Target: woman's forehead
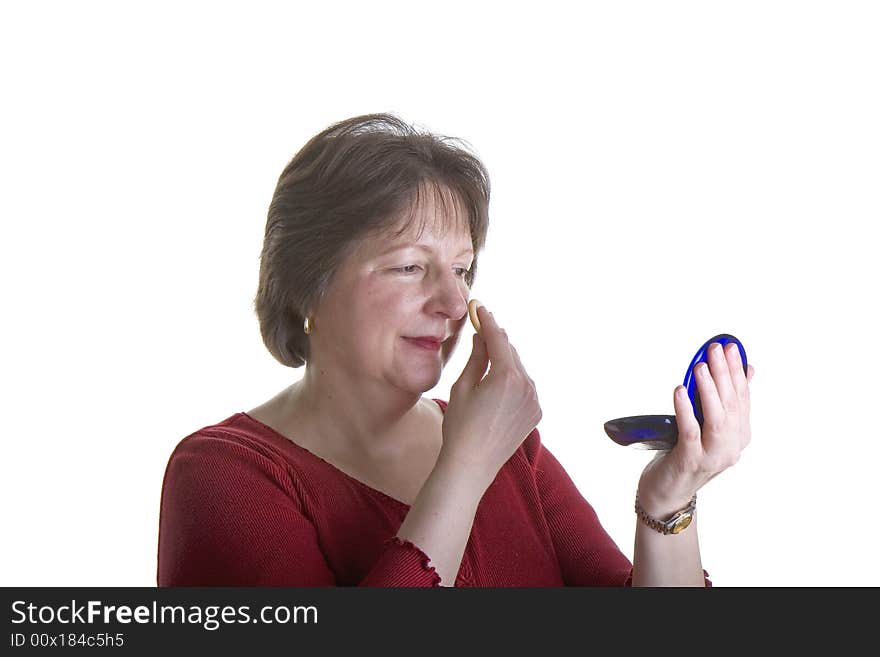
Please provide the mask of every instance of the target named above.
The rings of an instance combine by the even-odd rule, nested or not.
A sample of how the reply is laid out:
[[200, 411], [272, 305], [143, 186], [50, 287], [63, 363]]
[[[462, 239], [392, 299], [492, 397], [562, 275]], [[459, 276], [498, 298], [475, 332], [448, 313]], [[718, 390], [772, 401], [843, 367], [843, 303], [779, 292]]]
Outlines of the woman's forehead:
[[394, 234], [404, 234], [409, 239], [418, 240], [425, 230], [445, 238], [447, 234], [470, 234], [468, 212], [460, 197], [447, 186], [434, 181], [424, 181], [414, 189], [409, 203], [399, 215], [398, 220], [390, 232]]
[[471, 237], [468, 223], [459, 221], [453, 217], [439, 215], [434, 217], [416, 217], [405, 223], [400, 223], [377, 237], [378, 240], [386, 244], [393, 243], [437, 243], [445, 246], [463, 243], [469, 246], [471, 245]]
[[379, 257], [409, 248], [421, 250], [428, 252], [456, 256], [469, 256], [473, 254], [473, 248], [469, 233], [455, 233], [447, 231], [444, 235], [439, 234], [427, 228], [419, 237], [412, 231], [408, 231], [401, 236], [380, 238], [376, 236], [366, 241], [359, 250], [362, 258], [369, 259]]
[[454, 248], [459, 245], [463, 248], [473, 248], [468, 213], [458, 198], [447, 189], [442, 192], [438, 189], [437, 193], [416, 193], [413, 200], [397, 217], [392, 223], [371, 236], [370, 240], [375, 246], [384, 250], [393, 245], [424, 243], [446, 248]]

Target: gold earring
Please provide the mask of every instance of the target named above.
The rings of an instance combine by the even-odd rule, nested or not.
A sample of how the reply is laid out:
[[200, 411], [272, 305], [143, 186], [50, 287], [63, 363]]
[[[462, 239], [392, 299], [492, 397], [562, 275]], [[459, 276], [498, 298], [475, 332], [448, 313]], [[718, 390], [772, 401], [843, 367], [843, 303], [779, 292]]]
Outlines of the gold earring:
[[311, 333], [312, 327], [311, 319], [307, 316], [304, 320], [303, 329], [305, 334], [307, 335]]

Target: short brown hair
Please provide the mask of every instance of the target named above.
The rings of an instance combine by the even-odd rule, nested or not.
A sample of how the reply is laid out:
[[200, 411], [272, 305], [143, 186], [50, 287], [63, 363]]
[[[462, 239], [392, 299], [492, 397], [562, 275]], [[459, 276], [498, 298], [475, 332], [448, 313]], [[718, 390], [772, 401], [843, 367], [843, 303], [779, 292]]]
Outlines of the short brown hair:
[[[303, 330], [304, 317], [322, 297], [334, 273], [358, 241], [371, 234], [390, 229], [407, 209], [415, 209], [424, 190], [430, 186], [440, 193], [445, 188], [466, 211], [475, 256], [466, 280], [469, 286], [473, 283], [478, 255], [484, 245], [488, 229], [489, 179], [486, 169], [464, 140], [422, 132], [389, 113], [363, 115], [337, 122], [310, 139], [286, 166], [279, 178], [269, 209], [260, 261], [258, 289], [254, 301], [263, 342], [275, 359], [288, 367], [299, 367], [309, 359], [309, 341]], [[412, 212], [400, 232], [404, 232], [412, 222]], [[444, 194], [439, 193], [442, 203], [447, 203]]]

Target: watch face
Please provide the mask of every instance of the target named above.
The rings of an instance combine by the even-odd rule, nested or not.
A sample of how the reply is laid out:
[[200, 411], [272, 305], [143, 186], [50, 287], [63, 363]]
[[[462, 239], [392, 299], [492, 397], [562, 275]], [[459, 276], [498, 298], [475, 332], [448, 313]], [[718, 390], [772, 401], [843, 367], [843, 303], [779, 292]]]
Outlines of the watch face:
[[671, 533], [675, 534], [679, 533], [685, 529], [691, 524], [692, 518], [692, 514], [686, 514], [679, 518], [674, 524], [671, 529]]

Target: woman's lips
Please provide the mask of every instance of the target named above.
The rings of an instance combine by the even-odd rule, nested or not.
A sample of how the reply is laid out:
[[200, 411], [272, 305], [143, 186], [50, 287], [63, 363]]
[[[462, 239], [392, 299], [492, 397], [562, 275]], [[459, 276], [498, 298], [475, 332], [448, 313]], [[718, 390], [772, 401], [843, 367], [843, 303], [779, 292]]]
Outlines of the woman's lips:
[[438, 351], [441, 346], [441, 342], [433, 340], [425, 340], [413, 338], [403, 338], [412, 344], [420, 348], [431, 351]]

